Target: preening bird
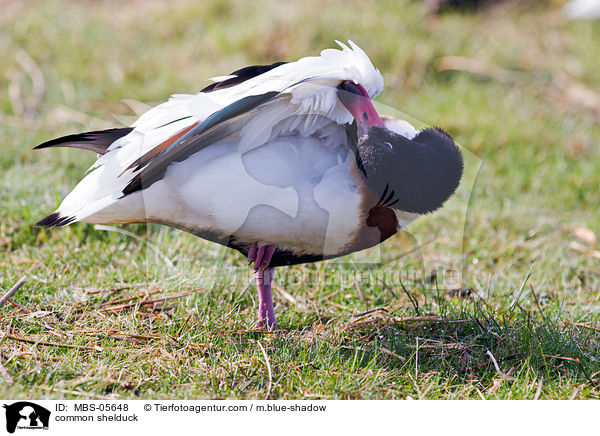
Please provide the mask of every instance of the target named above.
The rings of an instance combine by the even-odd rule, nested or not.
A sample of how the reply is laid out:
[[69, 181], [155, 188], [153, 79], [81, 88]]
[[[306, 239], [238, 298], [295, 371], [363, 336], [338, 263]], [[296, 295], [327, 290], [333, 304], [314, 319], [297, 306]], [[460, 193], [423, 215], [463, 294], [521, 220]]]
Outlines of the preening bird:
[[147, 222], [172, 226], [239, 251], [254, 265], [259, 296], [258, 319], [261, 328], [278, 329], [270, 290], [274, 267], [318, 261], [338, 257], [377, 245], [417, 218], [439, 209], [458, 187], [463, 171], [462, 155], [449, 134], [436, 127], [418, 131], [406, 121], [379, 116], [371, 102], [383, 89], [383, 78], [363, 50], [349, 40], [349, 46], [338, 42], [342, 49], [328, 49], [313, 57], [305, 57], [295, 62], [245, 67], [228, 75], [211, 79], [215, 82], [193, 95], [176, 95], [142, 115], [131, 127], [73, 134], [40, 144], [36, 149], [60, 146], [81, 148], [97, 152], [98, 159], [57, 210], [38, 222], [37, 226], [58, 227], [77, 222], [114, 224]]

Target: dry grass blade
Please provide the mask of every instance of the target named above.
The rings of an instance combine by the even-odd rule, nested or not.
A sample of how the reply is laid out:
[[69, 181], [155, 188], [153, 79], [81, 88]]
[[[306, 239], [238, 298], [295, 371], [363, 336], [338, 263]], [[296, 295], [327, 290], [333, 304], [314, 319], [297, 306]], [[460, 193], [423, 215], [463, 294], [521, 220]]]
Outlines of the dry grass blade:
[[103, 308], [99, 310], [110, 312], [115, 312], [120, 311], [126, 309], [134, 308], [138, 308], [142, 306], [154, 305], [158, 303], [187, 296], [193, 293], [203, 291], [203, 288], [198, 288], [196, 289], [190, 290], [162, 297], [134, 302], [125, 304], [121, 304]]
[[430, 316], [426, 316], [404, 317], [392, 317], [391, 319], [396, 323], [418, 323], [437, 322], [442, 320], [441, 316], [435, 315], [431, 315]]
[[439, 343], [432, 344], [406, 345], [406, 348], [413, 349], [445, 349], [447, 350], [452, 349], [456, 349], [467, 348], [468, 346], [462, 343]]
[[534, 400], [539, 400], [539, 398], [540, 398], [543, 386], [543, 380], [540, 379], [539, 383], [538, 384], [534, 398]]
[[0, 298], [0, 307], [10, 298], [15, 294], [18, 289], [24, 285], [27, 281], [27, 277], [22, 277], [13, 287]]
[[577, 386], [577, 387], [569, 398], [570, 401], [574, 400], [579, 394], [581, 392], [582, 388], [582, 386], [581, 385]]
[[262, 344], [259, 341], [257, 342], [261, 350], [264, 357], [266, 366], [268, 371], [269, 381], [268, 385], [265, 399], [269, 399], [272, 386], [272, 372], [268, 356]]
[[355, 287], [357, 290], [360, 298], [364, 305], [368, 308], [369, 305], [366, 297], [356, 277], [354, 277], [354, 283]]
[[434, 315], [407, 317], [400, 317], [388, 315], [386, 310], [382, 309], [375, 309], [361, 314], [355, 319], [347, 323], [341, 327], [341, 331], [367, 324], [387, 323], [394, 324], [418, 324], [423, 323], [438, 322], [442, 320], [441, 316]]
[[296, 299], [290, 294], [281, 287], [277, 285], [274, 286], [274, 287], [277, 292], [284, 298], [288, 301], [293, 304], [297, 304], [298, 303]]
[[134, 296], [118, 300], [112, 301], [108, 301], [101, 304], [101, 306], [113, 306], [130, 302], [137, 299], [143, 298], [147, 298], [152, 295], [157, 293], [160, 290], [156, 290], [148, 292], [147, 292], [143, 295], [134, 295]]
[[542, 356], [544, 357], [551, 358], [573, 362], [577, 364], [589, 382], [592, 386], [597, 387], [598, 385], [596, 379], [592, 379], [579, 358], [574, 358], [562, 356], [553, 355], [549, 355], [543, 354]]
[[149, 341], [150, 340], [160, 340], [165, 338], [161, 336], [150, 335], [128, 334], [115, 333], [111, 332], [104, 333], [106, 334], [98, 333], [89, 333], [86, 335], [93, 336], [110, 336], [111, 338], [122, 339], [128, 339], [145, 340]]
[[108, 347], [92, 346], [76, 345], [61, 343], [52, 342], [27, 338], [22, 337], [10, 334], [7, 334], [2, 337], [19, 342], [31, 343], [31, 344], [44, 346], [55, 347], [67, 348], [92, 351], [100, 352], [108, 349], [118, 351], [135, 351], [126, 348], [120, 347]]
[[388, 309], [387, 309], [383, 307], [379, 307], [367, 311], [365, 312], [360, 313], [354, 316], [357, 318], [363, 317], [370, 314], [378, 312], [388, 312]]
[[175, 336], [175, 338], [179, 338], [181, 333], [187, 324], [192, 315], [192, 313], [190, 313], [187, 318], [186, 318], [184, 322], [178, 330]]
[[563, 320], [563, 323], [569, 325], [571, 325], [584, 328], [589, 329], [596, 331], [600, 331], [600, 327], [592, 326], [588, 324], [576, 322], [569, 321], [567, 320]]
[[402, 362], [405, 362], [406, 360], [407, 359], [403, 356], [399, 355], [396, 353], [382, 346], [380, 348], [382, 352], [396, 358]]
[[490, 358], [493, 364], [495, 369], [498, 373], [502, 374], [502, 373], [499, 366], [497, 361], [489, 349], [487, 351], [486, 349], [486, 354], [489, 355]]

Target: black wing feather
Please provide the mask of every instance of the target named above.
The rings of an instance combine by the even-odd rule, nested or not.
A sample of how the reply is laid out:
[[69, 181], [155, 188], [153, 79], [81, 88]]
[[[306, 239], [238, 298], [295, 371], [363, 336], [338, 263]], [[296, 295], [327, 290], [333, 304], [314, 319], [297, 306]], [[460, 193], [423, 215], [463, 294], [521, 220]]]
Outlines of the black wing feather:
[[75, 221], [75, 217], [64, 217], [59, 215], [61, 214], [57, 211], [50, 214], [35, 224], [36, 227], [42, 227], [49, 228], [66, 226], [72, 222]]
[[201, 92], [209, 92], [234, 86], [254, 77], [265, 73], [288, 62], [276, 62], [269, 65], [256, 65], [245, 67], [231, 73], [232, 76], [237, 76], [226, 80], [209, 85], [201, 90]]
[[95, 152], [99, 154], [105, 154], [108, 147], [118, 139], [130, 133], [134, 129], [131, 127], [125, 128], [117, 128], [73, 134], [58, 138], [45, 142], [33, 148], [36, 149], [41, 149], [53, 147], [70, 147], [83, 149]]

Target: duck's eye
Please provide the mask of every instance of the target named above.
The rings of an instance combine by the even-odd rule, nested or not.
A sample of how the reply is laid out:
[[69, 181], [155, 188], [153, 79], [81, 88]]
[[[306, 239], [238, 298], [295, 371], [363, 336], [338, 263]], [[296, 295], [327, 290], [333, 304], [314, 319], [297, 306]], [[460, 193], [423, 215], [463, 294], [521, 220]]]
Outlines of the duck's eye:
[[391, 150], [393, 150], [393, 148], [392, 144], [388, 142], [384, 142], [383, 145], [387, 147]]

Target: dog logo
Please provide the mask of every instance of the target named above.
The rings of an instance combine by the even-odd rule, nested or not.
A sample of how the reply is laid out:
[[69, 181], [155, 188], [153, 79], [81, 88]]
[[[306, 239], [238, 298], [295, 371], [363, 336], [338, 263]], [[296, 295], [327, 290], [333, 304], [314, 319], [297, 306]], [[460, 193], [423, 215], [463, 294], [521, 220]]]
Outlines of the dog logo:
[[7, 405], [2, 405], [6, 410], [6, 428], [9, 433], [14, 433], [16, 429], [48, 429], [51, 412], [43, 407], [31, 402], [22, 401]]

